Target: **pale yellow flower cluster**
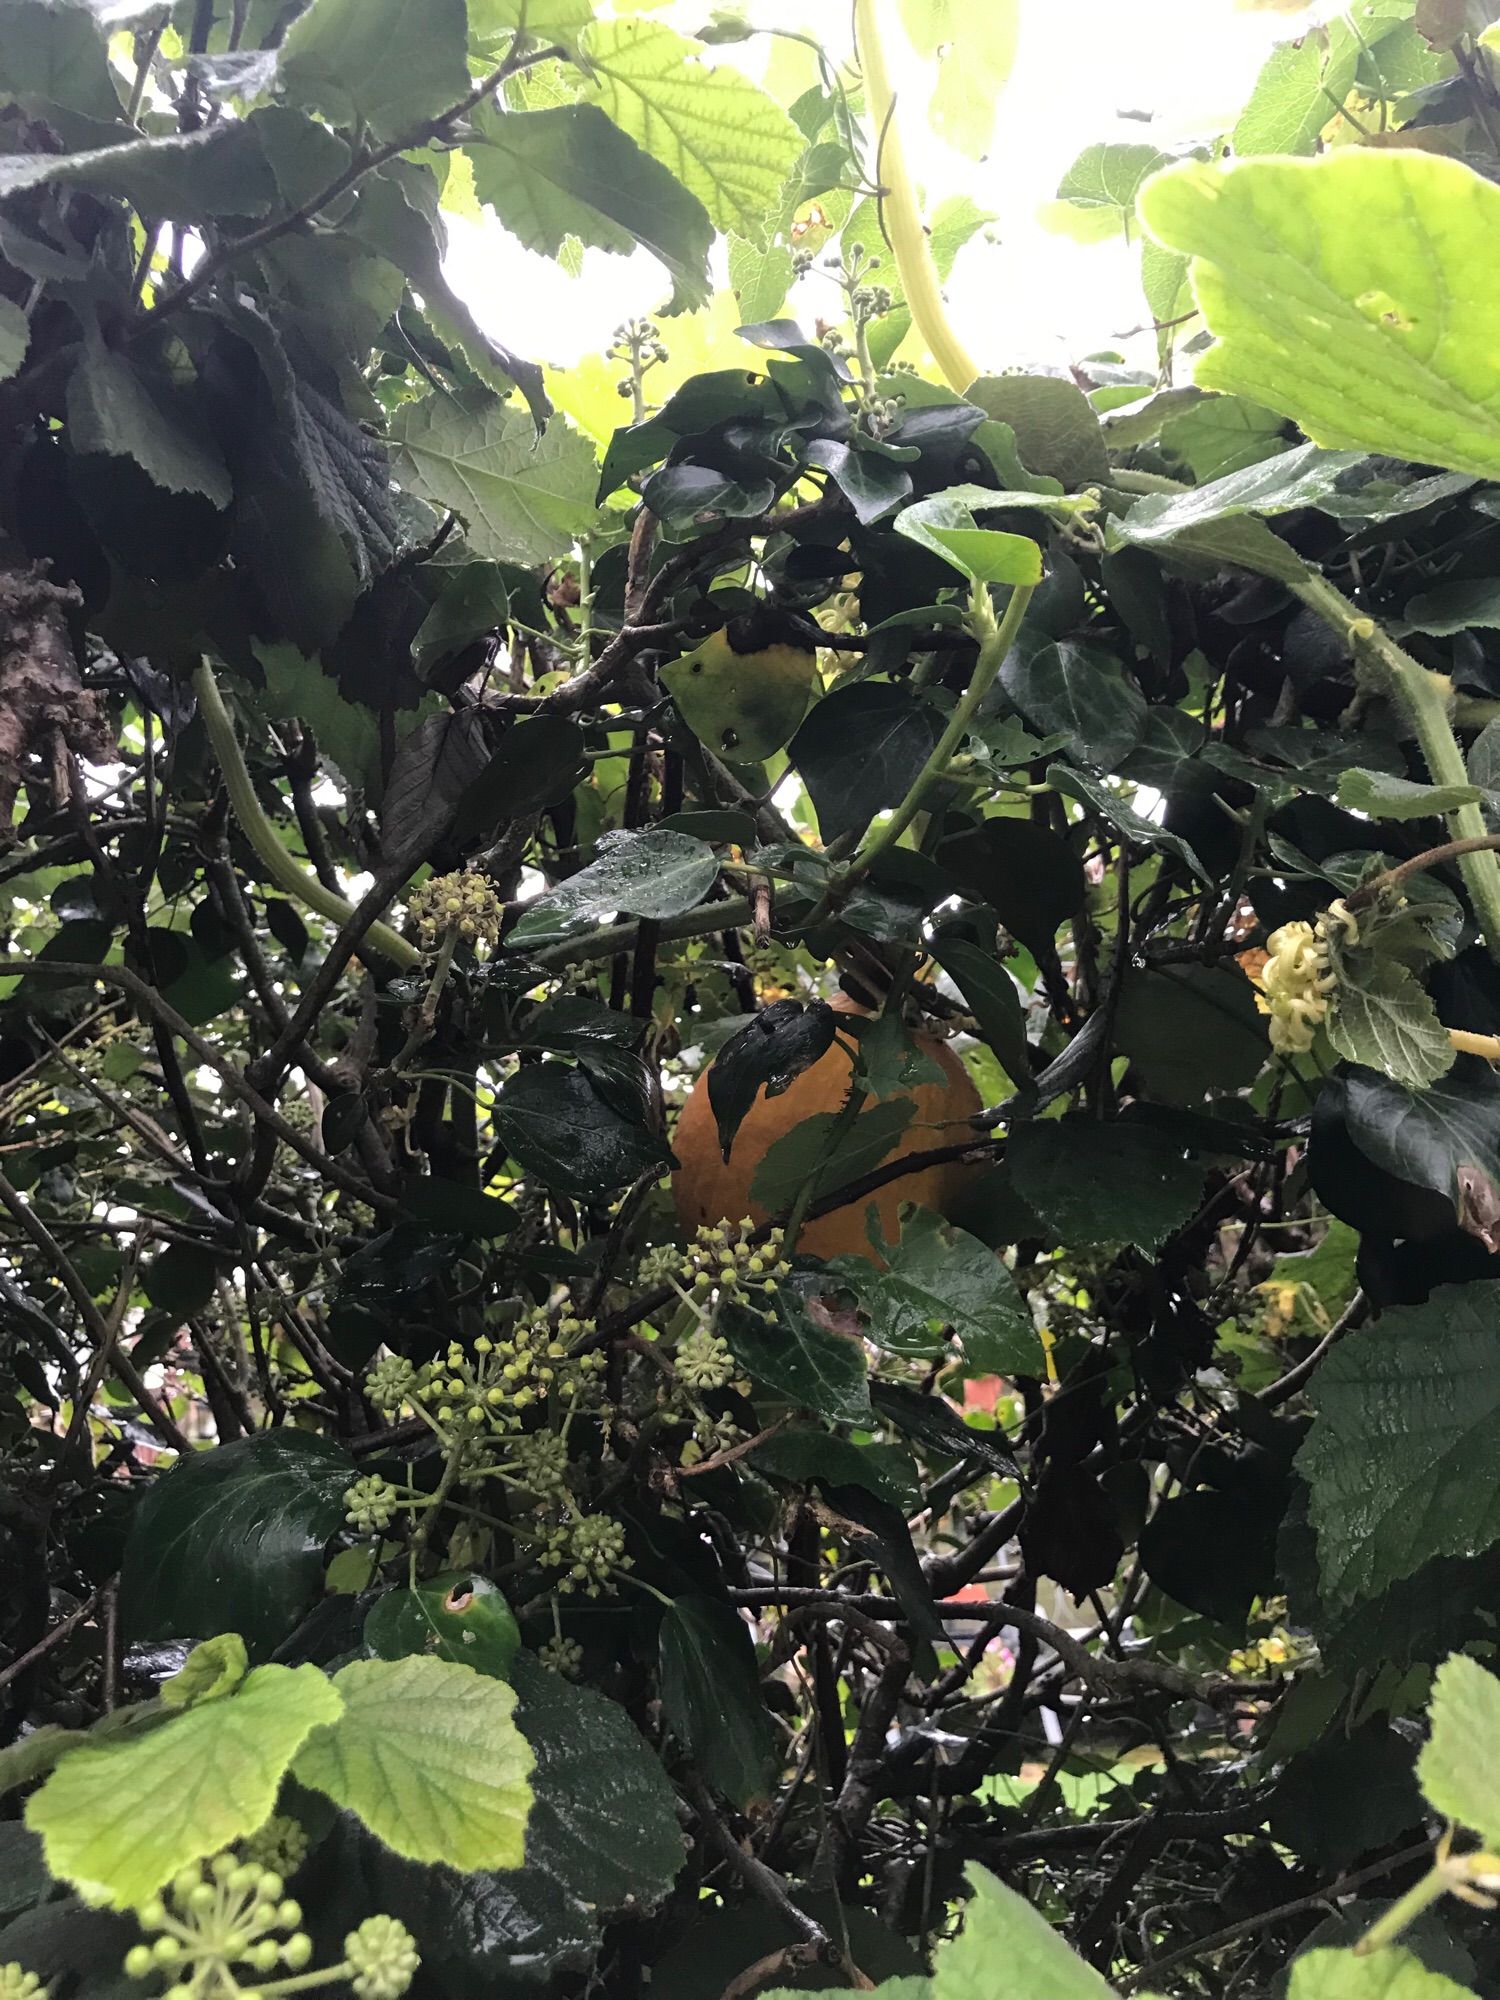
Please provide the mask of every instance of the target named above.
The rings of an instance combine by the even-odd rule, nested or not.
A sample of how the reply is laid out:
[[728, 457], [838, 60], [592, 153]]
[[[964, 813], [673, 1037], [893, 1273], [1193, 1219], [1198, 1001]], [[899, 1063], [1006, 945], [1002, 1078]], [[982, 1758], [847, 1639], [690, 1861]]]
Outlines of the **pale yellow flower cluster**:
[[1330, 996], [1336, 987], [1323, 927], [1297, 920], [1279, 927], [1267, 941], [1268, 956], [1260, 974], [1257, 1006], [1270, 1017], [1269, 1035], [1273, 1049], [1282, 1054], [1306, 1053], [1312, 1046], [1317, 1029], [1327, 1015]]

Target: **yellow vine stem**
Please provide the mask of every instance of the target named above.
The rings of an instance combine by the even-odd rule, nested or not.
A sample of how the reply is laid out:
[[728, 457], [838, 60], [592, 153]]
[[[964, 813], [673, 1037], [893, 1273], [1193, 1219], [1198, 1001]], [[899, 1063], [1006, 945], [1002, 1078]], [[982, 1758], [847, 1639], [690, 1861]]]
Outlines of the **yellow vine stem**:
[[[354, 907], [301, 866], [282, 844], [260, 804], [236, 736], [232, 720], [210, 666], [203, 660], [193, 672], [193, 685], [200, 712], [220, 766], [236, 821], [273, 882], [287, 895], [341, 927], [354, 917]], [[364, 933], [363, 946], [378, 953], [405, 971], [421, 965], [422, 954], [388, 925], [375, 920]]]
[[913, 320], [950, 388], [962, 396], [980, 372], [951, 325], [903, 149], [878, 18], [883, 0], [855, 0], [855, 32], [869, 110], [879, 145], [876, 176], [882, 190], [884, 227]]
[[1500, 1063], [1500, 1036], [1482, 1034], [1451, 1028], [1446, 1031], [1451, 1044], [1457, 1052], [1480, 1056], [1493, 1063]]

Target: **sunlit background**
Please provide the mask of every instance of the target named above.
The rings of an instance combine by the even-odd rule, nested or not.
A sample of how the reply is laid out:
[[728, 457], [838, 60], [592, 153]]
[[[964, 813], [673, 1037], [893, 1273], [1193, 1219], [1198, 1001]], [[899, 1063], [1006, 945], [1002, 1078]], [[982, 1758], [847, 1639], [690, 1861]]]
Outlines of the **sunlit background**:
[[[998, 220], [961, 252], [947, 289], [953, 318], [969, 349], [984, 367], [1064, 364], [1092, 351], [1125, 343], [1146, 317], [1132, 248], [1120, 240], [1086, 246], [1049, 231], [1038, 217], [1072, 160], [1093, 141], [1143, 140], [1169, 147], [1218, 133], [1234, 120], [1272, 43], [1293, 35], [1330, 8], [1246, 4], [1246, 0], [1024, 0], [1017, 64], [1000, 105], [991, 153], [976, 165], [933, 138], [925, 114], [933, 72], [893, 38], [892, 70], [899, 84], [907, 77], [906, 149], [931, 206], [949, 193], [966, 192]], [[660, 307], [667, 289], [659, 266], [643, 252], [627, 259], [589, 250], [577, 278], [520, 247], [496, 224], [453, 217], [448, 275], [492, 334], [555, 365], [567, 366], [604, 349], [617, 322]], [[845, 58], [850, 46], [848, 0], [750, 0], [740, 8], [757, 26], [815, 33], [832, 59]], [[784, 39], [763, 36], [722, 52], [733, 65], [771, 84], [783, 101], [816, 80], [812, 52]], [[669, 0], [650, 13], [686, 33], [703, 26], [712, 11], [708, 0]], [[815, 296], [795, 301], [809, 318], [819, 310]]]

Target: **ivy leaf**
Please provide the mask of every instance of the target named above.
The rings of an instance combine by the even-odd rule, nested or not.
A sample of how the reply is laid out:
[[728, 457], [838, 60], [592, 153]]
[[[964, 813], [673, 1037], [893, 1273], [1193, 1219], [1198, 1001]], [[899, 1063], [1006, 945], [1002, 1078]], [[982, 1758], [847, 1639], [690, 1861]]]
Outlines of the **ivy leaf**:
[[1168, 1140], [1155, 1132], [1128, 1126], [1074, 1120], [1023, 1123], [1012, 1128], [1005, 1153], [1016, 1193], [1072, 1248], [1127, 1242], [1149, 1252], [1193, 1213], [1201, 1194], [1203, 1173]]
[[283, 1774], [314, 1729], [333, 1723], [342, 1705], [339, 1694], [319, 1668], [268, 1666], [254, 1669], [234, 1693], [188, 1708], [138, 1739], [70, 1751], [27, 1805], [26, 1822], [44, 1841], [47, 1865], [54, 1877], [74, 1883], [85, 1900], [122, 1909], [137, 1906], [153, 1895], [176, 1871], [245, 1837], [271, 1816]]
[[133, 1516], [122, 1568], [121, 1605], [126, 1632], [135, 1639], [210, 1638], [229, 1629], [240, 1632], [252, 1652], [267, 1652], [285, 1637], [318, 1593], [324, 1547], [344, 1518], [343, 1492], [355, 1477], [355, 1465], [335, 1443], [313, 1433], [284, 1428], [256, 1434], [182, 1460], [151, 1487]]
[[997, 816], [943, 841], [936, 856], [942, 866], [951, 869], [965, 889], [994, 909], [1002, 925], [1034, 955], [1052, 950], [1059, 926], [1082, 910], [1088, 892], [1084, 869], [1072, 845], [1048, 829], [1024, 820]]
[[462, 1569], [443, 1573], [415, 1587], [384, 1592], [369, 1611], [363, 1629], [364, 1643], [379, 1659], [390, 1660], [430, 1653], [496, 1679], [507, 1680], [520, 1643], [519, 1627], [502, 1590], [489, 1579]]
[[1114, 770], [1137, 744], [1146, 725], [1147, 706], [1139, 691], [1122, 677], [1111, 654], [1086, 642], [1069, 640], [1013, 647], [999, 670], [1001, 686], [1034, 729], [1066, 736], [1069, 754], [1080, 761], [1105, 770]]
[[1343, 771], [1339, 780], [1337, 795], [1339, 805], [1381, 819], [1403, 820], [1445, 814], [1463, 805], [1477, 803], [1482, 795], [1477, 785], [1419, 783], [1385, 772], [1356, 768]]
[[793, 1081], [832, 1047], [838, 1023], [832, 1009], [820, 1001], [804, 1008], [797, 1002], [779, 1001], [762, 1010], [722, 1045], [709, 1071], [707, 1086], [724, 1160], [728, 1161], [735, 1133], [763, 1087], [768, 1098], [782, 1094]]
[[722, 1308], [719, 1328], [739, 1366], [763, 1389], [829, 1421], [868, 1425], [871, 1420], [870, 1390], [864, 1352], [859, 1342], [825, 1330], [810, 1320], [799, 1298], [785, 1286], [777, 1292], [769, 1317], [736, 1302]]
[[744, 1621], [728, 1602], [690, 1593], [674, 1600], [663, 1616], [659, 1634], [661, 1702], [666, 1721], [684, 1747], [688, 1749], [708, 1783], [743, 1810], [769, 1798], [775, 1759], [775, 1741], [762, 1696], [754, 1646]]
[[1376, 1596], [1435, 1556], [1474, 1555], [1500, 1539], [1500, 1319], [1489, 1287], [1444, 1288], [1424, 1305], [1394, 1307], [1329, 1353], [1310, 1388], [1316, 1418], [1296, 1462], [1308, 1483], [1323, 1594], [1336, 1605]]
[[1335, 492], [1340, 481], [1365, 459], [1361, 451], [1331, 452], [1309, 443], [1268, 458], [1178, 495], [1152, 495], [1138, 501], [1114, 526], [1122, 541], [1147, 547], [1188, 537], [1192, 547], [1196, 532], [1247, 516], [1275, 515], [1322, 502]]
[[1099, 420], [1086, 396], [1073, 382], [1050, 376], [1022, 375], [980, 376], [966, 391], [966, 400], [1011, 428], [1021, 461], [1030, 472], [1056, 478], [1070, 491], [1108, 475], [1108, 461]]
[[878, 810], [899, 804], [935, 747], [943, 727], [937, 712], [900, 687], [882, 683], [863, 683], [835, 690], [816, 705], [792, 739], [788, 754], [807, 786], [825, 844], [843, 835], [863, 833]]
[[577, 534], [591, 521], [596, 464], [588, 441], [555, 416], [540, 440], [528, 414], [488, 393], [465, 398], [436, 394], [402, 409], [392, 422], [391, 435], [398, 467], [414, 491], [438, 508], [456, 510], [466, 522], [469, 544], [481, 557], [530, 565], [548, 562], [569, 551]]
[[334, 124], [366, 128], [381, 138], [394, 137], [455, 104], [467, 94], [470, 84], [466, 60], [467, 20], [464, 0], [314, 0], [314, 4], [294, 21], [282, 46], [280, 77], [289, 100], [324, 113]]
[[548, 1187], [582, 1200], [596, 1200], [630, 1184], [651, 1167], [668, 1164], [670, 1156], [661, 1141], [620, 1114], [599, 1092], [583, 1069], [550, 1062], [521, 1068], [501, 1087], [492, 1113], [495, 1132], [520, 1167]]
[[343, 1700], [342, 1714], [318, 1730], [295, 1761], [296, 1778], [357, 1814], [383, 1844], [409, 1860], [463, 1870], [519, 1868], [524, 1857], [533, 1755], [514, 1720], [515, 1693], [508, 1685], [468, 1667], [430, 1656], [396, 1660], [356, 1660], [339, 1671], [332, 1684]]
[[680, 914], [700, 904], [718, 875], [719, 863], [711, 847], [691, 836], [667, 829], [615, 832], [600, 839], [597, 858], [530, 906], [507, 936], [507, 943], [515, 946], [559, 940], [623, 913], [658, 920]]
[[1224, 168], [1193, 162], [1153, 179], [1140, 196], [1140, 215], [1160, 242], [1192, 256], [1194, 293], [1217, 342], [1196, 364], [1198, 385], [1241, 394], [1292, 417], [1321, 445], [1367, 449], [1489, 477], [1500, 474], [1500, 395], [1484, 312], [1470, 307], [1474, 277], [1500, 224], [1500, 188], [1458, 161], [1414, 149], [1339, 148], [1314, 160], [1249, 160]]
[[1431, 998], [1409, 969], [1392, 958], [1350, 953], [1341, 963], [1339, 991], [1326, 1023], [1329, 1041], [1339, 1053], [1410, 1088], [1423, 1089], [1446, 1073], [1454, 1064], [1455, 1051], [1439, 1020]]
[[804, 1119], [770, 1145], [756, 1170], [751, 1187], [751, 1200], [772, 1215], [788, 1210], [811, 1176], [815, 1181], [814, 1199], [861, 1177], [890, 1156], [915, 1114], [915, 1104], [910, 1097], [873, 1105], [859, 1112], [851, 1125], [828, 1150], [840, 1112], [821, 1112]]
[[1041, 1375], [1044, 1356], [1032, 1317], [1008, 1270], [987, 1244], [921, 1209], [904, 1221], [899, 1245], [886, 1247], [887, 1268], [874, 1274], [863, 1261], [846, 1260], [843, 1270], [870, 1317], [868, 1338], [886, 1350], [912, 1357], [932, 1356], [944, 1350], [943, 1329], [950, 1329], [958, 1340], [970, 1373]]
[[970, 507], [991, 504], [1026, 506], [1034, 496], [1010, 494], [990, 496], [985, 488], [960, 487], [920, 501], [900, 513], [892, 524], [897, 531], [941, 556], [970, 581], [1034, 587], [1042, 581], [1041, 549], [1026, 537], [978, 527]]
[[674, 309], [693, 309], [705, 303], [709, 293], [708, 252], [714, 229], [703, 203], [594, 104], [571, 104], [518, 112], [486, 112], [476, 120], [477, 139], [469, 148], [477, 193], [526, 248], [557, 257], [567, 237], [610, 253], [627, 254], [641, 244], [660, 260], [675, 280]]
[[1479, 1833], [1491, 1849], [1500, 1841], [1500, 1679], [1469, 1657], [1455, 1653], [1438, 1669], [1430, 1705], [1431, 1733], [1418, 1762], [1418, 1778], [1428, 1803], [1443, 1817]]
[[594, 101], [653, 159], [662, 162], [703, 205], [717, 227], [759, 246], [779, 208], [780, 192], [804, 148], [803, 137], [786, 113], [765, 93], [728, 66], [706, 67], [689, 43], [659, 23], [627, 18], [596, 23], [584, 38], [588, 69], [595, 76]]

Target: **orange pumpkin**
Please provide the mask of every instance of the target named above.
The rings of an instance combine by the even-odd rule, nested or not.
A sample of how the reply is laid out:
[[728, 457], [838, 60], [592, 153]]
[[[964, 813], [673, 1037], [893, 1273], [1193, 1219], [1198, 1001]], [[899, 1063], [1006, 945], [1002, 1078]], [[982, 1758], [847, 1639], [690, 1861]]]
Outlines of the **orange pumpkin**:
[[[837, 1042], [778, 1096], [768, 1098], [762, 1090], [736, 1132], [728, 1162], [723, 1160], [708, 1092], [707, 1070], [700, 1074], [679, 1116], [673, 1143], [680, 1165], [672, 1180], [677, 1213], [685, 1232], [749, 1215], [756, 1223], [769, 1220], [766, 1210], [751, 1199], [750, 1189], [763, 1158], [775, 1142], [816, 1114], [838, 1112], [847, 1097], [852, 1062], [846, 1047]], [[942, 1213], [975, 1169], [960, 1162], [928, 1167], [888, 1183], [870, 1195], [803, 1226], [797, 1248], [822, 1259], [853, 1253], [877, 1261], [866, 1234], [866, 1208], [874, 1201], [887, 1242], [899, 1236], [898, 1209], [906, 1201]], [[887, 1158], [893, 1160], [954, 1142], [966, 1136], [965, 1122], [981, 1108], [979, 1095], [958, 1057], [946, 1043], [920, 1031], [912, 1037], [917, 1047], [943, 1071], [943, 1082], [922, 1084], [912, 1091], [914, 1116]], [[838, 1013], [865, 1012], [842, 993], [830, 1003]]]

